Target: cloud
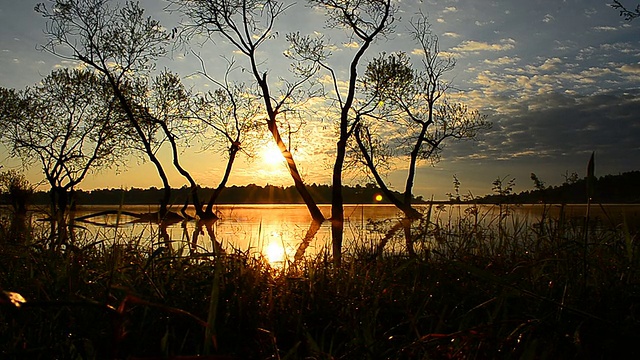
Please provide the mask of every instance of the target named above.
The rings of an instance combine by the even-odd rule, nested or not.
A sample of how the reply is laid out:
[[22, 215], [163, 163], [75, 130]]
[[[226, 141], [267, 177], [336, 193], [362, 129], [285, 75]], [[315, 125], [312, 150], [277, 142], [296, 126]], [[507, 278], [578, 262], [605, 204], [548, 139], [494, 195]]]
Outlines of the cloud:
[[456, 33], [452, 32], [446, 32], [442, 34], [442, 36], [454, 38], [456, 38], [460, 37], [460, 35]]
[[485, 58], [484, 63], [489, 65], [496, 66], [512, 65], [520, 61], [520, 58], [516, 57], [511, 57], [505, 56], [495, 59], [486, 59]]
[[598, 31], [615, 31], [619, 30], [615, 27], [607, 26], [597, 26], [592, 28], [595, 30]]
[[547, 71], [553, 70], [557, 69], [558, 65], [562, 64], [562, 60], [556, 57], [548, 59], [546, 59], [544, 63], [539, 67], [540, 70]]
[[640, 74], [640, 63], [635, 63], [637, 64], [628, 64], [622, 65], [619, 70], [625, 73], [636, 74]]
[[553, 15], [547, 14], [543, 17], [542, 21], [545, 23], [548, 23], [556, 19], [552, 16]]
[[576, 43], [574, 41], [568, 40], [564, 40], [562, 41], [558, 40], [554, 40], [554, 44], [555, 44], [554, 50], [563, 51], [571, 50], [572, 49], [576, 47]]
[[453, 13], [458, 11], [456, 7], [454, 6], [447, 6], [449, 7], [445, 7], [445, 10], [444, 8], [443, 13]]
[[596, 67], [591, 67], [580, 72], [580, 75], [584, 77], [591, 78], [597, 78], [606, 76], [614, 74], [613, 73], [612, 69]]
[[635, 118], [640, 111], [640, 90], [634, 91], [613, 91], [587, 96], [570, 96], [553, 92], [532, 96], [525, 99], [512, 99], [513, 105], [508, 113], [500, 111], [486, 112], [494, 125], [492, 129], [481, 136], [481, 142], [460, 142], [450, 143], [444, 156], [455, 160], [476, 162], [483, 159], [485, 169], [495, 168], [495, 161], [517, 160], [520, 165], [534, 172], [534, 167], [539, 166], [542, 158], [549, 162], [545, 167], [545, 171], [560, 174], [567, 169], [573, 169], [575, 162], [586, 161], [591, 151], [596, 151], [599, 159], [601, 174], [610, 173], [608, 169], [625, 169], [630, 170], [640, 162], [640, 148], [637, 144], [637, 140], [640, 136], [640, 129]]
[[491, 21], [485, 21], [483, 22], [479, 21], [475, 21], [475, 25], [478, 26], [484, 26], [489, 24], [493, 24], [496, 22], [493, 20], [489, 20]]
[[483, 41], [468, 40], [463, 42], [459, 45], [453, 48], [452, 47], [452, 51], [459, 52], [468, 52], [491, 51], [502, 51], [509, 50], [514, 48], [516, 43], [515, 40], [509, 38], [500, 40], [500, 43], [495, 43], [491, 44]]

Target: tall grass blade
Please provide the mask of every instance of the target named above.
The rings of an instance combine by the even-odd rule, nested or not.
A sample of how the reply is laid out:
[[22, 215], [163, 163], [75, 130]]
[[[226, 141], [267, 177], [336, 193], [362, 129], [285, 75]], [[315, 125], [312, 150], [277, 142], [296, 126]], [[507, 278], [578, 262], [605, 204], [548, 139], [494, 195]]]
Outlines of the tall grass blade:
[[222, 272], [222, 258], [220, 253], [214, 246], [215, 256], [214, 271], [209, 303], [207, 322], [207, 326], [205, 332], [204, 353], [208, 356], [211, 352], [212, 343], [216, 352], [218, 347], [216, 329], [217, 312], [220, 295], [220, 280]]
[[587, 261], [589, 228], [591, 203], [593, 195], [595, 182], [595, 160], [594, 158], [595, 152], [592, 152], [590, 159], [587, 166], [587, 177], [586, 182], [587, 190], [587, 205], [584, 228], [584, 237], [583, 260], [583, 289], [585, 289], [587, 284], [587, 276], [588, 266]]

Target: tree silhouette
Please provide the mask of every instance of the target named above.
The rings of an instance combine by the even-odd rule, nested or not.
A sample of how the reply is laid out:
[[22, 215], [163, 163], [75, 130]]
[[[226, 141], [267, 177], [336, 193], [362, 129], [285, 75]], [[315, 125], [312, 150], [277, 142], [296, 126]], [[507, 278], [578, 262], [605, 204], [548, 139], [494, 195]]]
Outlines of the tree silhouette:
[[260, 125], [257, 120], [261, 110], [260, 97], [247, 91], [247, 87], [241, 83], [233, 82], [228, 78], [235, 64], [230, 62], [223, 81], [219, 81], [213, 78], [204, 70], [200, 73], [208, 78], [211, 82], [218, 86], [217, 90], [207, 92], [203, 94], [191, 94], [190, 116], [200, 121], [200, 131], [204, 149], [208, 149], [227, 157], [227, 164], [223, 175], [216, 189], [212, 192], [206, 205], [206, 209], [202, 210], [200, 205], [196, 204], [196, 210], [200, 218], [204, 220], [216, 218], [213, 212], [213, 206], [228, 182], [237, 154], [241, 151], [251, 156], [258, 138], [257, 132]]
[[12, 103], [10, 110], [3, 114], [2, 121], [6, 122], [3, 137], [9, 146], [12, 155], [21, 158], [25, 164], [38, 164], [51, 188], [52, 217], [58, 229], [58, 242], [67, 241], [65, 214], [71, 204], [70, 194], [89, 172], [121, 163], [123, 146], [121, 142], [124, 129], [121, 110], [109, 85], [104, 78], [85, 70], [75, 70], [61, 69], [53, 72], [43, 80], [42, 84], [16, 93], [3, 91], [2, 103]]
[[301, 36], [297, 34], [288, 36], [292, 46], [291, 56], [305, 62], [314, 64], [329, 74], [333, 88], [333, 99], [331, 103], [335, 104], [336, 124], [338, 131], [332, 174], [331, 225], [333, 259], [336, 266], [340, 267], [344, 225], [343, 174], [347, 152], [347, 145], [361, 119], [354, 108], [358, 94], [357, 83], [359, 78], [358, 68], [366, 52], [375, 41], [385, 36], [393, 30], [392, 26], [396, 9], [389, 0], [367, 0], [354, 2], [346, 0], [311, 0], [310, 4], [324, 10], [327, 19], [326, 23], [329, 28], [342, 29], [346, 31], [348, 38], [358, 44], [357, 49], [348, 64], [346, 85], [342, 87], [337, 72], [329, 63], [330, 55], [330, 44], [326, 44], [322, 37]]
[[21, 243], [27, 238], [28, 233], [27, 208], [33, 195], [35, 186], [29, 183], [24, 174], [12, 169], [6, 171], [0, 172], [0, 195], [5, 198], [8, 198], [8, 201], [11, 206], [12, 214], [8, 237], [3, 237], [2, 241], [9, 239], [14, 242]]
[[320, 222], [324, 221], [324, 217], [306, 188], [290, 147], [282, 137], [280, 120], [285, 122], [283, 114], [293, 112], [291, 105], [300, 92], [306, 93], [303, 88], [315, 72], [313, 68], [299, 73], [300, 77], [291, 82], [279, 78], [283, 85], [281, 93], [275, 96], [267, 79], [268, 71], [261, 69], [261, 60], [259, 56], [259, 49], [275, 36], [274, 24], [287, 8], [284, 3], [268, 0], [242, 0], [238, 1], [222, 0], [169, 0], [175, 6], [172, 10], [184, 14], [189, 21], [182, 24], [180, 36], [187, 41], [197, 38], [213, 39], [218, 37], [228, 42], [249, 61], [248, 72], [256, 83], [263, 101], [267, 127], [287, 163], [287, 166], [296, 188], [303, 199], [313, 219]]
[[135, 131], [147, 157], [154, 165], [163, 183], [164, 193], [160, 203], [159, 218], [166, 216], [171, 189], [165, 170], [156, 155], [153, 134], [144, 130], [151, 123], [156, 126], [162, 125], [139, 104], [134, 103], [135, 92], [145, 93], [146, 89], [140, 85], [150, 83], [146, 79], [153, 68], [157, 59], [165, 54], [169, 37], [157, 21], [145, 16], [138, 3], [129, 2], [111, 8], [109, 0], [54, 0], [49, 2], [50, 6], [40, 3], [34, 9], [48, 21], [44, 32], [49, 41], [43, 45], [42, 49], [62, 58], [79, 61], [105, 76], [113, 91], [131, 126]]
[[[441, 53], [437, 36], [433, 34], [425, 15], [421, 15], [411, 20], [409, 31], [420, 47], [420, 62], [418, 66], [413, 65], [409, 56], [403, 53], [382, 54], [368, 64], [362, 86], [376, 101], [366, 103], [359, 107], [358, 116], [364, 119], [356, 128], [355, 139], [361, 160], [366, 166], [379, 186], [390, 200], [410, 219], [419, 219], [421, 214], [411, 206], [417, 165], [419, 161], [439, 162], [444, 143], [450, 139], [459, 140], [474, 139], [479, 131], [490, 126], [485, 116], [462, 104], [449, 101], [445, 96], [450, 87], [450, 83], [444, 79], [444, 75], [455, 67], [455, 60], [450, 56]], [[384, 168], [386, 161], [397, 156], [408, 156], [407, 174], [403, 199], [397, 199], [392, 195], [379, 170]], [[408, 252], [413, 253], [410, 229], [405, 227]], [[392, 147], [396, 153], [391, 152]]]
[[625, 20], [630, 21], [634, 20], [636, 18], [640, 17], [640, 4], [636, 5], [635, 9], [630, 10], [628, 9], [617, 0], [613, 0], [613, 4], [609, 5], [613, 8], [619, 10], [621, 16], [625, 18]]

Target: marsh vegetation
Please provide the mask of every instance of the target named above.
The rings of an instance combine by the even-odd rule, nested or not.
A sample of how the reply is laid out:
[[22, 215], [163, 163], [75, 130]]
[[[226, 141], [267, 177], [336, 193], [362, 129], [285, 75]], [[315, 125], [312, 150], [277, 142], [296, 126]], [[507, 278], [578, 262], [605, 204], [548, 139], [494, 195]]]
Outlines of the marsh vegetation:
[[84, 238], [82, 229], [75, 229], [77, 242], [53, 251], [48, 247], [46, 227], [33, 222], [24, 241], [16, 242], [5, 219], [2, 224], [0, 263], [3, 291], [0, 334], [3, 358], [182, 358], [225, 359], [315, 359], [514, 358], [613, 358], [635, 354], [640, 326], [637, 310], [640, 274], [637, 230], [627, 219], [619, 222], [595, 213], [588, 224], [582, 216], [572, 216], [561, 207], [540, 206], [536, 217], [522, 217], [512, 205], [493, 207], [451, 205], [446, 208], [424, 208], [422, 220], [413, 224], [415, 253], [408, 257], [401, 233], [391, 239], [384, 252], [378, 250], [394, 221], [377, 222], [378, 229], [346, 246], [343, 267], [335, 268], [328, 246], [294, 264], [293, 259], [276, 263], [240, 247], [191, 253], [159, 241], [156, 233], [134, 235], [127, 227], [111, 228]]

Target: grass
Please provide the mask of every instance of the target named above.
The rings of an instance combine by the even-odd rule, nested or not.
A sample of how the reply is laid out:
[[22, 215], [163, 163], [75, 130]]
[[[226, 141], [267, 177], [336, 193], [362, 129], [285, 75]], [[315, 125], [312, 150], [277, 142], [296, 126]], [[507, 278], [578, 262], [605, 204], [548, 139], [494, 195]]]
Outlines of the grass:
[[[235, 359], [599, 359], [639, 356], [636, 344], [640, 339], [640, 251], [637, 231], [624, 222], [617, 224], [575, 221], [563, 216], [544, 216], [534, 224], [520, 219], [508, 208], [454, 207], [450, 210], [432, 208], [427, 220], [414, 226], [416, 257], [404, 256], [403, 240], [388, 242], [387, 251], [379, 252], [373, 235], [346, 249], [343, 269], [333, 269], [329, 253], [322, 252], [295, 265], [278, 268], [241, 250], [192, 255], [115, 230], [77, 241], [84, 246], [68, 246], [56, 252], [47, 247], [45, 229], [31, 228], [23, 243], [15, 243], [5, 218], [0, 229], [0, 282], [6, 297], [0, 305], [0, 357], [10, 359], [160, 359], [164, 358]], [[5, 299], [13, 291], [28, 300], [19, 307]], [[393, 223], [376, 224], [383, 235]]]

